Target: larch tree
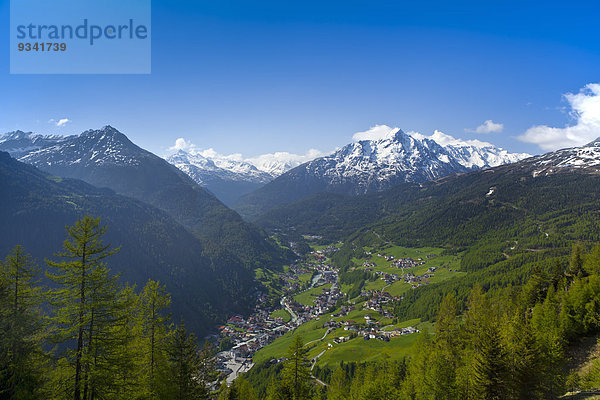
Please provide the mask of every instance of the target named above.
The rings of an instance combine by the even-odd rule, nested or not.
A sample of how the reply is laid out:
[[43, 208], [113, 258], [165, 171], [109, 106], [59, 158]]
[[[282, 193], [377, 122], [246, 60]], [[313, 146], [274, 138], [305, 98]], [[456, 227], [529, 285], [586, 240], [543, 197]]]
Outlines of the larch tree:
[[0, 305], [0, 398], [22, 399], [35, 398], [39, 393], [43, 374], [41, 368], [46, 358], [42, 349], [42, 344], [44, 337], [43, 321], [40, 310], [44, 295], [36, 280], [39, 269], [32, 259], [21, 246], [17, 245], [0, 265], [0, 284], [3, 294]]
[[304, 346], [301, 336], [297, 335], [288, 350], [287, 357], [282, 374], [283, 378], [282, 386], [286, 387], [291, 396], [291, 400], [300, 400], [308, 398], [310, 390], [310, 382], [311, 376], [308, 366], [307, 351]]
[[118, 251], [103, 243], [103, 236], [108, 228], [100, 225], [100, 219], [86, 216], [67, 229], [67, 238], [63, 244], [63, 251], [55, 255], [64, 261], [45, 261], [55, 271], [46, 273], [48, 277], [58, 288], [51, 293], [51, 303], [55, 308], [54, 322], [57, 328], [57, 340], [62, 343], [75, 342], [75, 349], [68, 348], [67, 357], [74, 367], [71, 384], [66, 387], [66, 394], [75, 400], [88, 399], [96, 388], [89, 388], [98, 377], [94, 366], [98, 366], [100, 343], [96, 342], [102, 337], [107, 339], [102, 330], [109, 329], [118, 303], [116, 278], [110, 276], [104, 260]]
[[142, 356], [141, 360], [142, 366], [143, 385], [148, 397], [156, 399], [157, 371], [164, 371], [166, 364], [165, 345], [168, 341], [169, 329], [167, 323], [170, 317], [165, 311], [169, 306], [172, 301], [165, 286], [161, 286], [158, 282], [149, 280], [138, 297], [136, 308], [139, 314], [138, 329], [138, 343]]
[[188, 333], [184, 326], [182, 325], [175, 329], [169, 339], [167, 349], [168, 361], [169, 365], [162, 383], [157, 389], [161, 399], [187, 400], [204, 399], [208, 396], [208, 388], [214, 369], [214, 359], [212, 352], [208, 346], [199, 349], [194, 335]]

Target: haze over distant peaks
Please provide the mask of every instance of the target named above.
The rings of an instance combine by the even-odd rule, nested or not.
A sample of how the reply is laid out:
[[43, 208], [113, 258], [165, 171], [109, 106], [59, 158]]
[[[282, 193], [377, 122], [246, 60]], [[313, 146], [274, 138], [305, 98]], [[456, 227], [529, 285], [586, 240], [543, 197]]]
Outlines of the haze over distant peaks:
[[256, 189], [271, 181], [274, 177], [266, 172], [258, 169], [253, 165], [249, 163], [225, 157], [221, 157], [209, 158], [196, 152], [188, 152], [183, 150], [179, 150], [174, 154], [167, 157], [167, 161], [185, 173], [199, 185], [209, 190], [228, 206], [238, 201], [239, 197]]

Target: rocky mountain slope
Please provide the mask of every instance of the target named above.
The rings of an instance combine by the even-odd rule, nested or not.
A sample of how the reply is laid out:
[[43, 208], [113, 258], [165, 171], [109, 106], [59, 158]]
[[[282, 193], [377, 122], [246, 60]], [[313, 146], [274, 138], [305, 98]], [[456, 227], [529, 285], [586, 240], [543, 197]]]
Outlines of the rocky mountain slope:
[[275, 243], [271, 242], [261, 230], [243, 221], [238, 214], [226, 207], [213, 195], [198, 185], [184, 173], [161, 158], [135, 145], [122, 133], [109, 125], [99, 130], [89, 130], [77, 136], [72, 136], [46, 147], [32, 151], [21, 157], [20, 160], [51, 174], [64, 177], [79, 179], [98, 187], [107, 187], [120, 194], [140, 200], [165, 211], [193, 233], [210, 239], [229, 249], [234, 249], [236, 255], [250, 266], [282, 263], [287, 256]]
[[420, 183], [456, 173], [464, 173], [474, 170], [492, 167], [520, 160], [530, 155], [509, 153], [488, 143], [476, 141], [465, 142], [439, 132], [429, 137], [418, 134], [409, 135], [400, 130], [396, 130], [386, 137], [375, 140], [363, 140], [349, 144], [332, 154], [303, 164], [289, 171], [263, 187], [243, 197], [234, 207], [238, 211], [247, 218], [253, 218], [277, 205], [293, 201], [318, 192], [331, 192], [355, 195], [370, 193], [388, 189], [401, 183], [410, 182]]
[[212, 329], [215, 323], [223, 320], [233, 313], [248, 311], [253, 301], [254, 275], [238, 258], [215, 243], [198, 237], [190, 233], [166, 213], [141, 201], [119, 195], [108, 189], [100, 189], [79, 180], [55, 177], [11, 158], [8, 153], [0, 152], [0, 247], [0, 254], [2, 258], [17, 244], [23, 245], [27, 252], [33, 255], [41, 267], [45, 267], [44, 258], [50, 258], [62, 249], [62, 243], [66, 236], [65, 226], [74, 224], [77, 219], [85, 215], [100, 216], [102, 224], [108, 226], [104, 241], [115, 248], [121, 246], [121, 250], [106, 260], [112, 272], [122, 274], [122, 281], [142, 287], [149, 279], [157, 280], [166, 285], [173, 299], [172, 311], [176, 320], [184, 318], [189, 329], [201, 335]]

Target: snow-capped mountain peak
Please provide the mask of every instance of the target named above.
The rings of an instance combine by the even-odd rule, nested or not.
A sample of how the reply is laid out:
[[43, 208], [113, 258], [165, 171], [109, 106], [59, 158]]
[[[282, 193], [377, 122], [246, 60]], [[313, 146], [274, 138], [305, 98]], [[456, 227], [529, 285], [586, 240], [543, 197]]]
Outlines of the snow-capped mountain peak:
[[463, 173], [473, 170], [497, 166], [502, 164], [515, 162], [528, 157], [528, 154], [510, 153], [489, 143], [474, 140], [466, 141], [458, 139], [437, 130], [430, 137], [415, 132], [407, 133], [398, 128], [383, 130], [379, 125], [374, 140], [367, 140], [364, 134], [358, 135], [359, 140], [347, 145], [330, 155], [313, 160], [302, 165], [283, 175], [280, 179], [285, 179], [288, 175], [297, 181], [301, 175], [306, 181], [319, 182], [319, 190], [338, 191], [353, 194], [359, 194], [386, 189], [403, 182], [421, 182], [435, 179], [455, 173]]
[[479, 169], [493, 167], [508, 163], [513, 163], [532, 156], [526, 153], [511, 153], [490, 143], [477, 140], [464, 140], [455, 138], [440, 131], [436, 130], [431, 136], [425, 136], [421, 134], [411, 132], [410, 134], [414, 137], [421, 140], [429, 139], [434, 141], [446, 149], [460, 164], [469, 169]]
[[45, 147], [59, 143], [70, 138], [70, 137], [55, 135], [42, 135], [18, 130], [1, 135], [0, 136], [0, 150], [8, 152], [13, 157], [18, 158], [30, 152], [38, 150]]
[[[304, 161], [298, 161], [304, 157], [292, 154], [288, 152], [277, 152], [270, 154], [265, 154], [248, 160], [256, 167], [256, 168], [269, 174], [274, 178], [279, 176], [302, 163]], [[312, 158], [310, 150], [309, 152], [305, 157]], [[318, 152], [315, 149], [314, 152]]]
[[180, 150], [165, 159], [170, 163], [186, 174], [197, 183], [212, 192], [220, 199], [227, 204], [233, 204], [241, 195], [246, 194], [272, 180], [272, 176], [265, 172], [246, 162], [238, 160], [236, 156], [221, 156], [213, 151], [196, 152]]
[[182, 150], [178, 150], [177, 153], [167, 157], [167, 161], [185, 172], [200, 184], [204, 184], [209, 174], [228, 180], [239, 181], [245, 181], [257, 183], [265, 183], [273, 179], [269, 174], [256, 168], [255, 166], [241, 160], [237, 160], [232, 157], [216, 155], [211, 159], [201, 152], [189, 152]]
[[106, 126], [98, 130], [88, 130], [77, 136], [70, 136], [53, 144], [31, 152], [21, 157], [20, 160], [40, 167], [44, 164], [49, 165], [93, 164], [98, 165], [139, 165], [138, 157], [146, 152], [135, 145], [123, 134], [111, 126]]
[[430, 136], [414, 133], [408, 134], [397, 128], [378, 125], [365, 132], [358, 132], [353, 137], [354, 141], [329, 155], [317, 158], [290, 170], [258, 190], [243, 197], [236, 205], [236, 210], [248, 217], [255, 217], [278, 205], [295, 201], [319, 192], [332, 192], [355, 195], [385, 190], [397, 185], [408, 182], [420, 183], [437, 179], [453, 174], [491, 167], [520, 160], [530, 156], [526, 154], [513, 154], [487, 143], [478, 141], [464, 141], [438, 131]]

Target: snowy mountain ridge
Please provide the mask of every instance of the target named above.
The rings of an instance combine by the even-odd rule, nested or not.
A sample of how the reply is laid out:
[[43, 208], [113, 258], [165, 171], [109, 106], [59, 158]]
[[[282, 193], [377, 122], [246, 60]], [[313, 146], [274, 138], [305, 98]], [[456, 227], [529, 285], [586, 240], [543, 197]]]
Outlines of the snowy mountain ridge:
[[18, 158], [33, 151], [59, 143], [69, 139], [69, 136], [51, 135], [42, 135], [18, 130], [1, 135], [0, 136], [0, 151], [5, 151], [12, 155], [13, 157]]
[[297, 169], [304, 169], [306, 174], [324, 179], [330, 185], [352, 187], [351, 194], [358, 194], [382, 190], [403, 182], [419, 182], [436, 179], [454, 173], [459, 173], [511, 163], [530, 157], [527, 153], [510, 153], [489, 143], [475, 140], [464, 141], [437, 131], [429, 137], [418, 133], [405, 133], [399, 129], [394, 129], [387, 136], [373, 140], [361, 140], [349, 144], [332, 154], [304, 164]]
[[572, 169], [579, 169], [591, 173], [600, 173], [600, 138], [599, 138], [583, 146], [562, 149], [536, 156], [531, 158], [529, 163], [533, 171], [532, 173], [534, 177], [547, 175], [560, 172], [565, 172]]
[[66, 166], [76, 164], [88, 165], [92, 164], [101, 165], [139, 165], [138, 149], [127, 137], [111, 126], [106, 126], [98, 130], [88, 130], [77, 136], [65, 137], [37, 150], [33, 150], [17, 159], [41, 168], [45, 165], [52, 166]]
[[201, 186], [215, 177], [235, 181], [246, 181], [263, 184], [268, 182], [274, 178], [269, 173], [260, 170], [250, 163], [222, 157], [209, 158], [197, 152], [189, 152], [181, 150], [165, 159], [187, 174]]

